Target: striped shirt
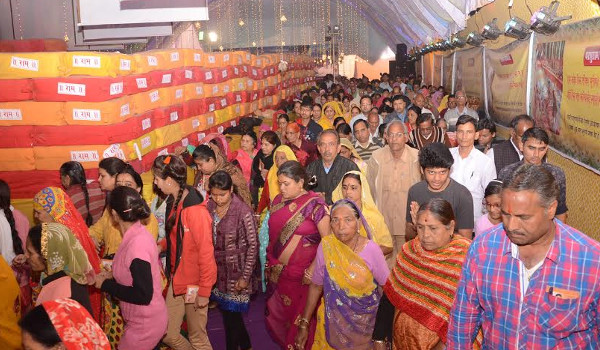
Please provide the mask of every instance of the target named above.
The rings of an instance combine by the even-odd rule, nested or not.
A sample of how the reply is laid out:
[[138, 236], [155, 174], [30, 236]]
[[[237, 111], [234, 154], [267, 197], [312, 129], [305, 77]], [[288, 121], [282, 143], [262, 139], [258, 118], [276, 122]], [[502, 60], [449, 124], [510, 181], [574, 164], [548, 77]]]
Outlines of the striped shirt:
[[483, 333], [483, 349], [600, 349], [599, 328], [600, 320], [600, 243], [555, 219], [556, 233], [547, 255], [542, 264], [530, 277], [528, 287], [521, 299], [521, 261], [512, 252], [511, 245], [502, 224], [476, 237], [469, 249], [450, 316], [447, 349], [471, 349], [474, 337], [481, 326]]
[[381, 145], [375, 142], [371, 136], [370, 136], [366, 147], [363, 147], [358, 140], [355, 144], [355, 148], [358, 154], [362, 159], [362, 160], [367, 161], [370, 159], [373, 152], [381, 148]]

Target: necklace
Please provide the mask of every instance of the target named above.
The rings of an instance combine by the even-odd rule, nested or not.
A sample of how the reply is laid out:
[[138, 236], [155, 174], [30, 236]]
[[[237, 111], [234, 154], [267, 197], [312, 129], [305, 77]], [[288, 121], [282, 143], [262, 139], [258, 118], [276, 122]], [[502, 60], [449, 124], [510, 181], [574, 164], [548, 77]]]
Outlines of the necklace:
[[229, 202], [226, 206], [220, 207], [217, 206], [215, 209], [215, 211], [218, 217], [221, 218], [226, 214], [229, 208], [230, 204]]

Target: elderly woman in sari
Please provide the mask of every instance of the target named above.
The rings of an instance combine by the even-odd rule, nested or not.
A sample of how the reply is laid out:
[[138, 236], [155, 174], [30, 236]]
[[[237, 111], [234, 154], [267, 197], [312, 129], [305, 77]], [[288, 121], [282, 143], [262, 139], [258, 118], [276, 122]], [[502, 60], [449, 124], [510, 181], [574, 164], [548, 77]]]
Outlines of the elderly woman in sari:
[[[380, 303], [373, 337], [376, 350], [386, 349], [385, 338], [390, 339], [397, 349], [439, 350], [445, 348], [449, 315], [465, 258], [471, 241], [459, 235], [454, 235], [455, 217], [450, 203], [440, 198], [434, 198], [419, 208], [413, 220], [417, 225], [417, 237], [404, 244], [396, 259], [396, 263], [384, 287], [385, 294]], [[479, 348], [482, 339], [480, 332], [473, 348]]]
[[[329, 233], [329, 216], [327, 206], [323, 198], [313, 192], [305, 190], [306, 173], [302, 166], [296, 161], [287, 161], [280, 166], [278, 172], [278, 182], [281, 193], [273, 200], [269, 222], [269, 244], [267, 248], [267, 268], [265, 272], [268, 279], [266, 310], [266, 327], [274, 341], [284, 349], [288, 349], [293, 346], [298, 327], [294, 322], [304, 308], [308, 294], [308, 287], [312, 273], [312, 264], [322, 237]], [[314, 332], [314, 322], [311, 330], [308, 334], [306, 344], [302, 349], [310, 349]]]
[[87, 286], [95, 281], [95, 275], [86, 253], [77, 239], [66, 226], [58, 223], [43, 223], [30, 229], [26, 243], [26, 259], [34, 272], [44, 272], [46, 277], [42, 281], [42, 288], [36, 300], [36, 306], [46, 301], [62, 298], [70, 298], [76, 300], [91, 313], [92, 309]]
[[[100, 273], [100, 260], [94, 242], [90, 236], [89, 229], [80, 213], [75, 207], [69, 196], [60, 188], [56, 187], [46, 187], [36, 194], [34, 198], [34, 216], [39, 222], [46, 223], [56, 222], [66, 226], [79, 242], [83, 248], [95, 274]], [[100, 320], [101, 306], [101, 293], [94, 288], [90, 287], [90, 299], [92, 307], [92, 314], [96, 320]]]
[[[346, 173], [332, 194], [332, 199], [335, 203], [341, 199], [348, 199], [355, 203], [360, 210], [365, 219], [373, 240], [381, 249], [383, 255], [389, 255], [393, 250], [392, 237], [382, 215], [374, 203], [366, 176], [362, 173], [357, 171], [351, 171]], [[367, 237], [367, 231], [364, 226], [360, 226], [360, 233], [363, 237]]]
[[[296, 321], [299, 329], [294, 345], [296, 349], [303, 349], [307, 342], [312, 316], [322, 294], [323, 296], [317, 314], [317, 323], [313, 349], [372, 349], [373, 344], [371, 338], [381, 294], [379, 287], [385, 283], [389, 274], [387, 263], [378, 245], [371, 240], [370, 228], [357, 205], [349, 200], [343, 199], [336, 202], [331, 208], [331, 229], [333, 234], [323, 238], [317, 252], [312, 280], [305, 308], [302, 314]], [[365, 229], [367, 237], [360, 235], [361, 226]]]

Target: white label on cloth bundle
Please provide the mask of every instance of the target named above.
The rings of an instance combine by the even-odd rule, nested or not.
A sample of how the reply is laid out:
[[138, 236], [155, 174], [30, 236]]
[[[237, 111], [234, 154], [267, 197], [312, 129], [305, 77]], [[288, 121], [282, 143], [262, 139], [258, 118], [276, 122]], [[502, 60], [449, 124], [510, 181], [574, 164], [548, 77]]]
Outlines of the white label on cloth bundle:
[[158, 65], [158, 61], [156, 57], [154, 56], [147, 56], [148, 65], [151, 66], [156, 66]]
[[225, 78], [228, 76], [228, 72], [225, 68], [223, 71], [222, 69], [222, 77]]
[[95, 162], [99, 161], [99, 156], [97, 151], [71, 151], [70, 153], [71, 159], [71, 161], [84, 162]]
[[183, 96], [183, 89], [177, 89], [175, 93], [175, 98], [178, 99], [182, 98]]
[[146, 78], [136, 78], [137, 87], [140, 89], [145, 88], [147, 88], [147, 82]]
[[223, 133], [224, 129], [224, 128], [223, 126], [219, 126], [217, 129], [218, 133]]
[[146, 118], [142, 120], [142, 130], [145, 130], [151, 127], [151, 120], [150, 118]]
[[227, 106], [227, 102], [226, 98], [222, 98], [220, 102], [221, 102], [221, 106], [223, 107]]
[[120, 148], [120, 144], [113, 144], [103, 152], [103, 158], [115, 157], [119, 158], [123, 160], [126, 160], [123, 150]]
[[229, 91], [229, 85], [224, 85], [223, 87], [223, 91], [224, 93], [228, 93]]
[[181, 141], [181, 143], [183, 147], [187, 147], [189, 145], [189, 141], [188, 138], [183, 138]]
[[21, 57], [12, 56], [11, 58], [11, 62], [10, 67], [13, 68], [32, 71], [39, 71], [39, 61], [34, 59], [20, 58]]
[[117, 83], [112, 83], [110, 86], [110, 95], [122, 94], [123, 92], [123, 82], [119, 82]]
[[149, 95], [151, 102], [153, 103], [159, 100], [160, 99], [158, 90], [152, 91]]
[[199, 127], [200, 125], [200, 123], [198, 119], [193, 119], [192, 122], [192, 127], [195, 129]]
[[200, 62], [201, 60], [201, 54], [195, 53], [194, 56], [194, 62]]
[[131, 61], [127, 59], [120, 59], [120, 70], [124, 70], [127, 71], [131, 70]]
[[206, 73], [205, 71], [205, 79], [207, 80], [212, 79], [212, 73], [211, 71], [207, 71]]
[[171, 82], [171, 74], [164, 74], [162, 77], [162, 84], [170, 84]]
[[236, 121], [234, 120], [232, 121], [231, 122], [231, 126], [234, 127], [237, 125]]
[[178, 119], [178, 115], [177, 111], [174, 111], [170, 113], [170, 120], [171, 122], [179, 120]]
[[223, 61], [226, 62], [228, 62], [230, 58], [229, 54], [225, 54], [223, 57]]
[[0, 109], [0, 120], [23, 120], [22, 113], [20, 109]]
[[217, 95], [218, 93], [219, 88], [218, 85], [214, 85], [212, 91], [213, 95]]
[[216, 61], [216, 60], [215, 56], [211, 55], [209, 55], [208, 58], [209, 63], [215, 63]]
[[130, 108], [128, 103], [123, 105], [122, 105], [120, 109], [120, 116], [122, 117], [130, 114]]
[[203, 87], [199, 85], [197, 85], [196, 88], [196, 94], [198, 95], [202, 95], [203, 93]]
[[147, 136], [141, 139], [142, 150], [143, 149], [147, 148], [151, 146], [151, 140], [150, 136]]
[[169, 154], [168, 149], [164, 148], [166, 149], [164, 149], [159, 152], [158, 151], [158, 156], [164, 155], [168, 155]]
[[212, 112], [215, 110], [215, 104], [213, 103], [214, 104], [210, 104], [209, 107], [209, 111]]
[[100, 57], [96, 56], [80, 56], [77, 55], [73, 56], [73, 67], [92, 68], [100, 68], [101, 66], [101, 61]]
[[200, 141], [205, 138], [206, 134], [205, 136], [205, 133], [200, 133], [196, 136], [198, 137], [198, 141]]
[[236, 67], [234, 67], [234, 74], [237, 75], [239, 74], [239, 69]]
[[74, 107], [73, 112], [73, 120], [86, 121], [101, 121], [101, 112], [100, 110], [88, 109], [75, 109]]
[[185, 70], [185, 78], [188, 79], [192, 79], [193, 77], [193, 72], [190, 70]]
[[85, 96], [86, 96], [86, 88], [85, 84], [79, 84], [65, 83], [59, 82], [58, 84], [57, 93], [63, 95]]
[[179, 61], [179, 52], [172, 52], [170, 55], [171, 62]]
[[214, 117], [210, 116], [212, 117], [208, 117], [207, 120], [208, 125], [210, 125], [214, 124]]

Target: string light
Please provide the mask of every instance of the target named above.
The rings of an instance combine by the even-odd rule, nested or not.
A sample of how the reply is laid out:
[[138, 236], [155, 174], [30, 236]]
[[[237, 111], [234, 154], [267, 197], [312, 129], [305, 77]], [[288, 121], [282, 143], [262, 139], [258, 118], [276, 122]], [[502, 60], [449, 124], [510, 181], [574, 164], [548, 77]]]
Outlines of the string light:
[[68, 33], [68, 29], [67, 10], [67, 5], [66, 0], [63, 0], [63, 10], [64, 28], [64, 41], [67, 42], [69, 41]]
[[16, 0], [15, 2], [14, 9], [15, 15], [16, 13], [18, 30], [20, 40], [23, 40], [23, 30], [22, 21], [21, 17], [20, 4], [19, 0]]

